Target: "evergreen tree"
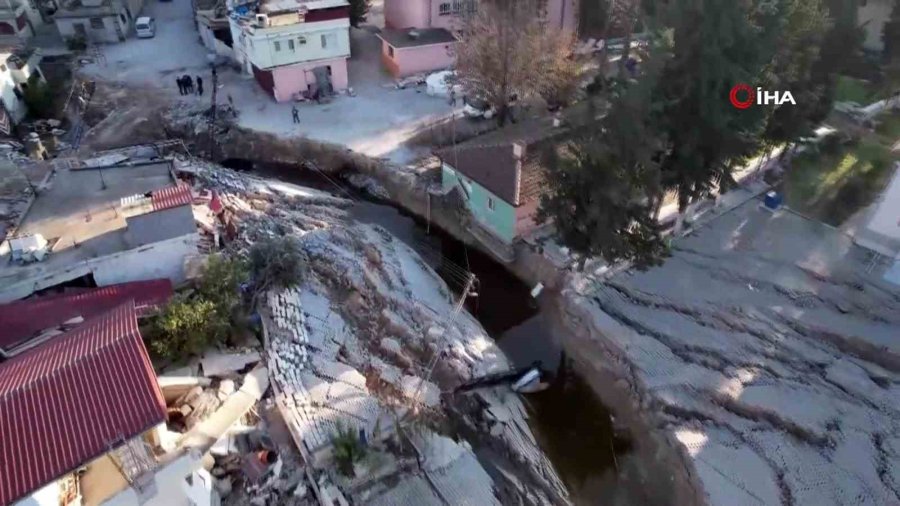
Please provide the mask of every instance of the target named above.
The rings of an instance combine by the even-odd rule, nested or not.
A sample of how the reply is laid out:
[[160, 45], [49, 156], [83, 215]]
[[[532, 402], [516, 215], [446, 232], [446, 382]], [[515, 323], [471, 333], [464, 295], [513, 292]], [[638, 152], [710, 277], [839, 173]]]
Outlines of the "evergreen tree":
[[370, 8], [371, 0], [349, 0], [350, 6], [350, 22], [351, 26], [358, 28], [361, 23], [365, 22]]
[[709, 195], [716, 186], [727, 186], [733, 182], [732, 170], [744, 162], [759, 147], [760, 135], [765, 125], [766, 113], [763, 108], [736, 109], [729, 101], [730, 90], [738, 83], [744, 83], [754, 88], [764, 82], [764, 69], [774, 56], [779, 11], [771, 2], [760, 0], [683, 0], [672, 5], [669, 13], [672, 33], [671, 56], [665, 64], [654, 95], [660, 104], [659, 122], [667, 140], [661, 167], [664, 186], [677, 191], [679, 208], [683, 212], [691, 202]]
[[828, 87], [826, 82], [816, 79], [813, 69], [821, 57], [821, 47], [829, 24], [827, 10], [821, 0], [781, 0], [779, 8], [782, 25], [777, 50], [771, 66], [767, 87], [776, 90], [790, 91], [797, 105], [783, 105], [776, 108], [769, 118], [764, 135], [764, 140], [774, 146], [792, 142], [803, 136], [809, 136], [817, 125], [827, 116], [831, 104], [824, 101]]
[[652, 101], [648, 99], [651, 86], [645, 81], [627, 89], [613, 105], [603, 122], [603, 127], [581, 133], [549, 156], [547, 161], [549, 190], [542, 199], [539, 211], [539, 221], [552, 220], [562, 242], [584, 258], [598, 255], [609, 263], [627, 260], [640, 270], [656, 264], [667, 254], [667, 245], [662, 237], [656, 216], [662, 197], [658, 164], [653, 155], [659, 151], [658, 135], [651, 122]]

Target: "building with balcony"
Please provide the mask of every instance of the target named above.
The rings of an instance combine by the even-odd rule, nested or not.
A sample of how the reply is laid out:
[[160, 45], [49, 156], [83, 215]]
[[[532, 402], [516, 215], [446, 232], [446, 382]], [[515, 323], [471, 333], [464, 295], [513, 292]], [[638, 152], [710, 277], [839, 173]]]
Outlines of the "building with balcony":
[[246, 73], [253, 75], [261, 87], [280, 102], [305, 97], [313, 97], [348, 88], [347, 61], [350, 57], [349, 18], [349, 3], [345, 0], [264, 0], [260, 2], [239, 3], [234, 1], [229, 4], [229, 16], [233, 45], [234, 57]]
[[143, 0], [69, 0], [63, 1], [53, 17], [61, 36], [65, 39], [79, 39], [94, 43], [112, 43], [124, 41], [134, 29], [134, 22], [140, 13], [144, 4]]

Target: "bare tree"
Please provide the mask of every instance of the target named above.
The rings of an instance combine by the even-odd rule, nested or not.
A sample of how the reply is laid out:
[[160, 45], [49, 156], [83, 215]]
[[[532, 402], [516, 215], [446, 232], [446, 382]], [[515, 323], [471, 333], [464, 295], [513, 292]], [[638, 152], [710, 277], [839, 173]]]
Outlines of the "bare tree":
[[565, 90], [567, 81], [573, 80], [574, 72], [567, 72], [575, 62], [571, 58], [574, 46], [574, 38], [545, 25], [542, 4], [539, 0], [493, 0], [479, 3], [478, 10], [463, 17], [460, 41], [456, 45], [456, 73], [467, 94], [479, 96], [497, 110], [497, 121], [502, 126], [509, 117], [510, 103], [514, 96], [524, 98], [557, 90]]

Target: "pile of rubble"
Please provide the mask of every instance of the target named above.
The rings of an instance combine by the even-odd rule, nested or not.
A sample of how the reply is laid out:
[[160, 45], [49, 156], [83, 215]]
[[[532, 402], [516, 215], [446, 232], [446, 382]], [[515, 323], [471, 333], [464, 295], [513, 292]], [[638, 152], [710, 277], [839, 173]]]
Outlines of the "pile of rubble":
[[[479, 324], [466, 312], [451, 318], [454, 309], [449, 288], [414, 251], [381, 228], [351, 223], [348, 209], [353, 203], [326, 193], [255, 177], [192, 160], [181, 160], [176, 167], [202, 188], [215, 193], [223, 208], [228, 248], [236, 252], [246, 251], [252, 243], [270, 236], [295, 236], [308, 258], [308, 279], [302, 286], [267, 293], [260, 310], [265, 336], [265, 359], [273, 385], [274, 403], [316, 481], [324, 480], [315, 492], [333, 497], [369, 498], [373, 503], [395, 504], [492, 503], [558, 504], [568, 502], [567, 492], [535, 440], [527, 422], [527, 414], [518, 397], [500, 388], [489, 388], [470, 395], [474, 402], [446, 403], [441, 393], [479, 375], [508, 369], [510, 364]], [[331, 467], [333, 439], [339, 427], [351, 427], [371, 457], [354, 464], [355, 476], [348, 476]], [[478, 444], [489, 444], [503, 457], [481, 463], [465, 441], [456, 442], [444, 437], [460, 419], [485, 437]], [[425, 381], [427, 363], [437, 352], [443, 355], [430, 379]], [[428, 456], [428, 441], [440, 441], [444, 453]], [[411, 435], [410, 423], [423, 429], [424, 441]], [[403, 485], [388, 486], [391, 477], [403, 477]], [[504, 484], [494, 482], [490, 476], [503, 476]], [[484, 467], [493, 467], [501, 472], [488, 474]], [[428, 494], [416, 493], [417, 487], [427, 487]]]

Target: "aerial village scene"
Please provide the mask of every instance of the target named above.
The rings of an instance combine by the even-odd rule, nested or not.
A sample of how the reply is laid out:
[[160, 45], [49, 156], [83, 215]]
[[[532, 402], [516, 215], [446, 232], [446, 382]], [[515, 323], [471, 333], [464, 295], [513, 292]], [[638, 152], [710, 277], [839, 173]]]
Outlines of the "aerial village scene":
[[1, 0], [0, 22], [0, 506], [432, 506], [667, 505], [900, 506], [900, 0]]

